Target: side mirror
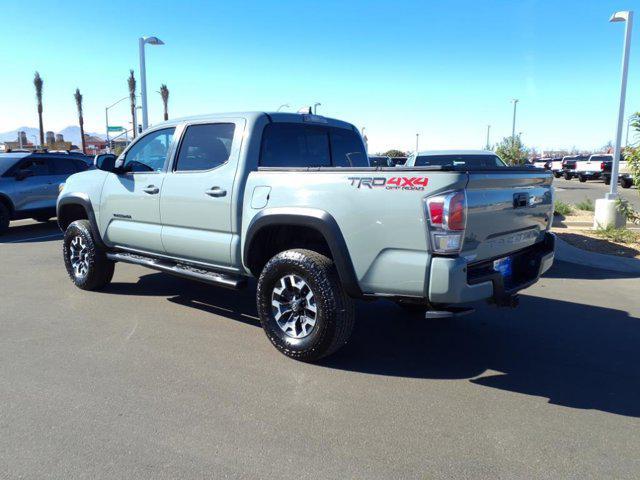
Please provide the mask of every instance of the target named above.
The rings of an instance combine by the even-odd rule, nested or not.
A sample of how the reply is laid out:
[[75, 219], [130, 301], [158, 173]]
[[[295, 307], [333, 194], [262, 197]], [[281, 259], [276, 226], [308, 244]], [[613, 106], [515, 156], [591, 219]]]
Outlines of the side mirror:
[[102, 170], [110, 172], [114, 172], [116, 169], [115, 165], [117, 157], [113, 154], [100, 154], [95, 156], [94, 160], [94, 164], [96, 168]]
[[20, 170], [16, 173], [15, 177], [16, 181], [20, 181], [24, 180], [29, 177], [34, 175], [34, 172], [31, 170]]

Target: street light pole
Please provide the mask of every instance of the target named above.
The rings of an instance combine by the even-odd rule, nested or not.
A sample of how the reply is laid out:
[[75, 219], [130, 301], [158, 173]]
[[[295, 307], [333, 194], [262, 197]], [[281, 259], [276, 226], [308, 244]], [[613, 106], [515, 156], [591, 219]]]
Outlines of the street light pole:
[[629, 57], [633, 18], [633, 11], [622, 11], [616, 13], [611, 17], [610, 22], [622, 22], [626, 21], [625, 30], [625, 37], [623, 50], [621, 82], [617, 126], [614, 148], [614, 153], [611, 172], [610, 192], [606, 196], [607, 199], [613, 200], [617, 198], [617, 191], [619, 164], [621, 149], [621, 141], [624, 118]]
[[512, 101], [514, 106], [513, 110], [513, 114], [512, 133], [512, 141], [515, 141], [515, 133], [516, 117], [516, 113], [517, 103], [520, 101], [517, 99], [513, 99]]
[[145, 50], [145, 44], [156, 45], [164, 45], [163, 41], [154, 36], [146, 37], [139, 37], [139, 48], [140, 66], [141, 88], [142, 116], [142, 129], [145, 130], [148, 128], [148, 115], [147, 102], [146, 79]]
[[283, 104], [278, 107], [277, 112], [280, 112], [282, 108], [290, 108], [290, 105], [288, 104]]
[[322, 105], [322, 104], [318, 102], [317, 101], [314, 105], [313, 111], [314, 109], [314, 115], [318, 114], [317, 113], [317, 107]]
[[107, 145], [110, 152], [110, 144], [109, 129], [108, 110], [116, 105], [121, 102], [129, 98], [129, 96], [125, 96], [112, 104], [106, 107], [105, 108], [106, 131], [107, 143]]
[[418, 154], [419, 148], [419, 133], [416, 133], [416, 155]]
[[490, 148], [490, 131], [491, 125], [487, 125], [486, 145], [486, 150], [489, 150]]

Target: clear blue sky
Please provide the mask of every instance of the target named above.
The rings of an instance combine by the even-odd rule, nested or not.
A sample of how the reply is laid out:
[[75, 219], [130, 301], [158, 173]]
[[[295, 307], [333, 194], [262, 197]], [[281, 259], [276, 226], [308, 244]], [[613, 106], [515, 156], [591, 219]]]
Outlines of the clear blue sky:
[[[511, 133], [511, 97], [520, 98], [517, 127], [527, 145], [543, 148], [566, 147], [597, 148], [614, 137], [624, 24], [607, 23], [612, 12], [640, 5], [629, 0], [517, 1], [365, 1], [353, 0], [307, 1], [303, 0], [253, 1], [113, 1], [57, 2], [35, 0], [3, 3], [0, 48], [0, 132], [37, 124], [32, 78], [36, 69], [44, 78], [44, 128], [56, 130], [78, 122], [72, 95], [77, 85], [84, 95], [86, 129], [104, 132], [104, 106], [127, 94], [126, 79], [130, 67], [138, 74], [137, 37], [154, 33], [167, 43], [162, 47], [146, 47], [151, 123], [161, 121], [160, 83], [166, 83], [170, 90], [170, 116], [179, 116], [220, 111], [273, 110], [285, 102], [295, 108], [321, 101], [320, 113], [366, 126], [372, 150], [414, 148], [416, 131], [421, 134], [421, 148], [477, 148], [483, 146], [487, 124], [491, 124], [492, 142]], [[640, 110], [640, 44], [632, 43], [627, 110]], [[128, 121], [125, 101], [113, 111], [113, 125]], [[640, 10], [635, 25], [640, 30]]]

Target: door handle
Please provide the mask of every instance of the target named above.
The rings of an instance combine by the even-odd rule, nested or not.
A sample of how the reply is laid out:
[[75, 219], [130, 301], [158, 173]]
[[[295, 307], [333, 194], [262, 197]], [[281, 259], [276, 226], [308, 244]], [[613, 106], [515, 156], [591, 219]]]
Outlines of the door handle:
[[205, 194], [212, 197], [222, 197], [226, 196], [227, 192], [227, 191], [219, 187], [213, 187], [210, 189], [205, 191]]
[[150, 185], [145, 188], [142, 190], [146, 193], [151, 194], [155, 194], [159, 193], [159, 188], [153, 185]]

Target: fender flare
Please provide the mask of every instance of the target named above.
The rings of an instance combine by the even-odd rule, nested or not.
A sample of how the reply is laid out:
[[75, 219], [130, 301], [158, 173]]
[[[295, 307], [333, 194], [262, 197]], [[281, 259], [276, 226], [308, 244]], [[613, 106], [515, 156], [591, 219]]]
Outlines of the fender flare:
[[323, 210], [307, 208], [274, 208], [262, 210], [253, 217], [247, 229], [243, 252], [243, 262], [246, 267], [252, 244], [255, 237], [262, 228], [275, 225], [292, 226], [301, 226], [311, 228], [317, 231], [323, 236], [329, 247], [340, 279], [344, 289], [349, 296], [356, 298], [363, 297], [347, 246], [341, 231], [335, 219], [330, 214]]
[[60, 198], [59, 197], [56, 207], [56, 211], [59, 228], [64, 232], [61, 222], [61, 214], [62, 207], [70, 205], [78, 205], [82, 207], [87, 214], [88, 222], [89, 220], [94, 236], [94, 241], [102, 248], [108, 248], [100, 236], [98, 227], [93, 207], [88, 195], [81, 193], [73, 193]]

